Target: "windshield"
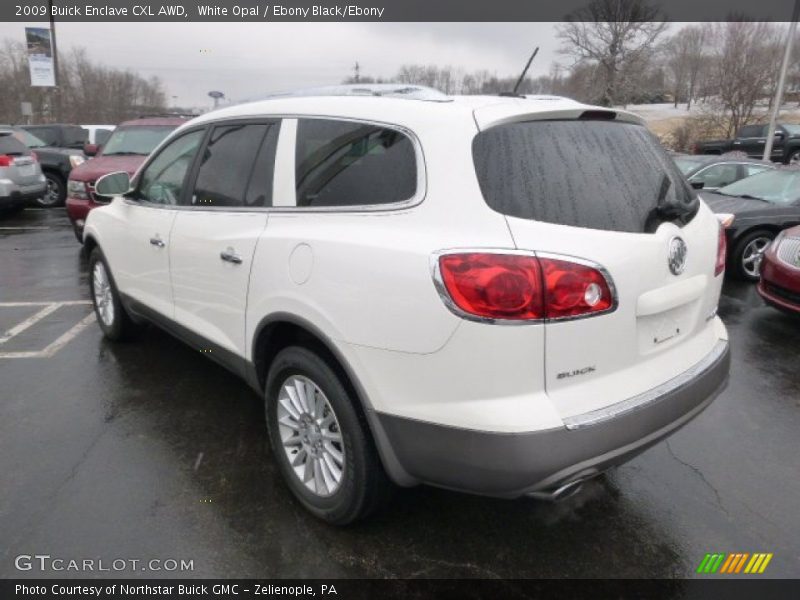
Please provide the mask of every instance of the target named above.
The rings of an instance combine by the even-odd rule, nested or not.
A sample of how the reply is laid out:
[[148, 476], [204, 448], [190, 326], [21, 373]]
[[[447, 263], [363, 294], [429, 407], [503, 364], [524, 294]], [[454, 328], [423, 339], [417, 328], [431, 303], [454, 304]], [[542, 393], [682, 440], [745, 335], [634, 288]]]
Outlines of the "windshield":
[[177, 126], [130, 126], [132, 127], [117, 128], [111, 136], [102, 151], [103, 156], [116, 155], [147, 155]]
[[685, 223], [694, 216], [698, 207], [697, 197], [674, 163], [651, 133], [643, 126], [617, 122], [593, 120], [554, 120], [511, 123], [498, 125], [478, 134], [473, 140], [473, 159], [481, 190], [487, 204], [496, 211], [509, 216], [563, 225], [632, 233], [653, 232], [664, 219]]
[[21, 129], [15, 129], [10, 132], [16, 139], [30, 148], [37, 148], [46, 146], [46, 143], [39, 138], [25, 130]]
[[699, 167], [707, 161], [692, 158], [684, 157], [677, 157], [673, 159], [680, 171], [685, 175]]
[[800, 199], [800, 170], [790, 169], [792, 170], [776, 170], [765, 172], [751, 176], [719, 189], [717, 193], [725, 195], [741, 197], [751, 197], [764, 200], [772, 203], [785, 205], [790, 204]]
[[784, 124], [783, 127], [790, 135], [800, 135], [800, 125], [792, 124]]

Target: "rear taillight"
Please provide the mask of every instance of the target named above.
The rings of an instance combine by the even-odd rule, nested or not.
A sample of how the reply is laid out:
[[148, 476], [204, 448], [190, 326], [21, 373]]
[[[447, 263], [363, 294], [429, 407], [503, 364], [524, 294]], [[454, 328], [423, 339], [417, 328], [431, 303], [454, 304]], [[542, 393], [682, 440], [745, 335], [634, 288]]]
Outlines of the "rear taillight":
[[443, 299], [456, 312], [463, 316], [489, 320], [534, 320], [576, 318], [609, 311], [614, 305], [614, 296], [611, 285], [604, 274], [597, 268], [565, 258], [537, 257], [533, 255], [474, 252], [444, 254], [438, 257], [436, 278], [439, 282]]
[[14, 157], [13, 156], [5, 155], [0, 155], [0, 167], [7, 167], [12, 165], [14, 161]]
[[546, 317], [552, 319], [573, 317], [608, 311], [613, 305], [613, 295], [608, 282], [603, 274], [596, 268], [563, 259], [539, 258], [543, 271], [545, 283]]
[[719, 228], [717, 252], [714, 275], [718, 276], [725, 271], [727, 244], [724, 224], [720, 223]]

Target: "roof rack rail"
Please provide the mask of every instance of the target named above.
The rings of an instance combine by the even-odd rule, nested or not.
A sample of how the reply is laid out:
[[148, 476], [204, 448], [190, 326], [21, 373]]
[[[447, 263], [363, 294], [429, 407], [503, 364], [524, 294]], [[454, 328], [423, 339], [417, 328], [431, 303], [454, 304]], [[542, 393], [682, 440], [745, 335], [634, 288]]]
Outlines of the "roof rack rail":
[[398, 98], [438, 102], [452, 102], [452, 98], [438, 90], [426, 86], [397, 83], [384, 83], [380, 84], [348, 84], [316, 87], [269, 94], [258, 98], [258, 100], [295, 97], [320, 96], [349, 96]]

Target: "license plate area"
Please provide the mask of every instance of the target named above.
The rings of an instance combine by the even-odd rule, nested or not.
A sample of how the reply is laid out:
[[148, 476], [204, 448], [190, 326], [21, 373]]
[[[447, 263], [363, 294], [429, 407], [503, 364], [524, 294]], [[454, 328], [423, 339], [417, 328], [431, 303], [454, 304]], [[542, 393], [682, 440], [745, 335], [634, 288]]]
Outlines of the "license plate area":
[[670, 347], [680, 342], [695, 329], [697, 309], [700, 304], [696, 301], [686, 305], [680, 306], [667, 311], [651, 315], [637, 317], [638, 344], [640, 355], [646, 355]]

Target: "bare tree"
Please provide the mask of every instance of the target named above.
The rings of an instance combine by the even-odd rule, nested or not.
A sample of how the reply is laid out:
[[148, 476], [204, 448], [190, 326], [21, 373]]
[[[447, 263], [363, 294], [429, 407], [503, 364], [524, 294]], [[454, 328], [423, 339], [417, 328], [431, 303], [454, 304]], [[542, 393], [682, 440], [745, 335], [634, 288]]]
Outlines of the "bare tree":
[[145, 79], [131, 71], [109, 68], [91, 61], [85, 49], [77, 48], [63, 53], [59, 62], [58, 90], [30, 86], [26, 49], [23, 44], [6, 40], [0, 50], [0, 88], [3, 92], [0, 96], [0, 122], [16, 123], [21, 121], [20, 105], [24, 100], [32, 103], [35, 121], [48, 122], [55, 118], [52, 109], [55, 92], [61, 96], [61, 121], [76, 123], [89, 123], [93, 122], [116, 123], [144, 114], [163, 113], [166, 109], [166, 96], [160, 80], [154, 77]]
[[706, 63], [706, 54], [704, 44], [704, 26], [695, 25], [682, 28], [662, 45], [661, 50], [665, 65], [669, 72], [671, 80], [671, 88], [674, 99], [674, 106], [677, 108], [679, 102], [685, 99], [688, 110], [697, 91], [699, 77]]
[[729, 116], [727, 135], [731, 135], [742, 126], [752, 120], [758, 101], [770, 95], [773, 90], [776, 74], [779, 67], [780, 53], [774, 50], [779, 42], [778, 29], [771, 24], [759, 22], [732, 21], [715, 25], [711, 31], [711, 37], [713, 52], [709, 74], [715, 93], [712, 100], [719, 110]]
[[558, 28], [558, 36], [565, 42], [561, 52], [572, 56], [577, 63], [590, 62], [597, 64], [603, 77], [603, 90], [599, 101], [605, 105], [611, 105], [620, 100], [620, 90], [625, 84], [625, 73], [633, 65], [640, 65], [652, 54], [656, 40], [666, 28], [659, 9], [649, 5], [643, 0], [592, 0], [588, 5], [568, 15], [567, 22]]

